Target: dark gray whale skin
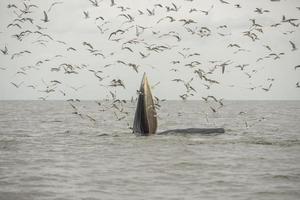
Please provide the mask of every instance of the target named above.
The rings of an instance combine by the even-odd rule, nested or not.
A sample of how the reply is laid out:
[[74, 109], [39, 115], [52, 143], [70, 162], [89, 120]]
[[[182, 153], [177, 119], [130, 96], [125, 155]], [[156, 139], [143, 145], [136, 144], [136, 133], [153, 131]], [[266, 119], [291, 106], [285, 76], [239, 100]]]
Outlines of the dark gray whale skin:
[[185, 129], [176, 129], [168, 130], [161, 132], [156, 133], [159, 135], [169, 135], [174, 134], [176, 135], [181, 134], [185, 135], [183, 134], [204, 135], [216, 135], [225, 133], [225, 129], [223, 128], [189, 128]]

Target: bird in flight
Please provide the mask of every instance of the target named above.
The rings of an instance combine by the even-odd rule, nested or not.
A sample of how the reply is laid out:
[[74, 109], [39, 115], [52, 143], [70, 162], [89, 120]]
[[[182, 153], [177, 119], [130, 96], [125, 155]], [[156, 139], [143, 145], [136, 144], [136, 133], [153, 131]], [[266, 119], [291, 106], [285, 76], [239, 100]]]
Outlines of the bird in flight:
[[1, 49], [0, 49], [3, 54], [4, 55], [8, 55], [8, 49], [6, 45], [3, 50]]
[[12, 82], [10, 83], [13, 85], [17, 88], [19, 88], [24, 82], [19, 83], [19, 84]]
[[117, 4], [115, 2], [114, 0], [111, 0], [111, 6], [110, 4], [111, 7]]
[[89, 12], [87, 11], [83, 11], [83, 12], [85, 19], [87, 19], [91, 16], [89, 16]]
[[52, 3], [47, 11], [49, 13], [54, 6], [58, 4], [62, 4], [64, 2], [56, 2]]
[[220, 2], [226, 4], [231, 4], [228, 2], [223, 0], [219, 0]]
[[290, 43], [292, 47], [292, 51], [298, 50], [297, 49], [297, 48], [294, 42], [290, 41], [288, 42]]
[[46, 11], [43, 11], [44, 17], [45, 18], [41, 19], [42, 21], [46, 23], [47, 22], [49, 22], [49, 19], [47, 14]]
[[99, 5], [98, 0], [94, 0], [93, 2], [93, 0], [89, 0], [92, 4], [93, 6], [98, 7], [99, 7]]
[[272, 87], [272, 83], [267, 87], [269, 88], [262, 88], [263, 90], [267, 92], [270, 91], [271, 87]]

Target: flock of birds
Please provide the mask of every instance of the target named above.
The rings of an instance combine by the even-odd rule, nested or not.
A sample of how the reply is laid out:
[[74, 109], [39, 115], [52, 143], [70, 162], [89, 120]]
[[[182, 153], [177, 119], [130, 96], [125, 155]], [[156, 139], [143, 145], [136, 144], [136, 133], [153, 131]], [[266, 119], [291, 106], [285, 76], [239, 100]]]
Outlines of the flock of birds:
[[[79, 41], [80, 45], [61, 40], [51, 30], [47, 25], [56, 21], [53, 11], [62, 8], [67, 2], [61, 1], [53, 1], [45, 7], [40, 5], [33, 0], [24, 0], [6, 5], [12, 19], [8, 21], [5, 30], [0, 31], [0, 36], [6, 32], [12, 33], [11, 37], [21, 46], [25, 41], [35, 47], [31, 50], [24, 50], [16, 52], [8, 44], [1, 42], [1, 59], [5, 56], [9, 57], [11, 61], [31, 55], [37, 55], [41, 52], [33, 50], [41, 47], [45, 52], [49, 46], [55, 46], [63, 51], [52, 52], [52, 57], [42, 58], [29, 65], [16, 67], [14, 78], [29, 75], [34, 71], [45, 70], [46, 73], [60, 74], [60, 76], [72, 76], [76, 79], [81, 73], [88, 73], [97, 80], [98, 84], [107, 94], [107, 103], [96, 101], [101, 111], [112, 110], [117, 120], [124, 120], [129, 114], [124, 105], [129, 101], [118, 98], [118, 91], [126, 89], [126, 80], [119, 78], [118, 74], [113, 75], [109, 73], [109, 69], [127, 67], [132, 76], [139, 75], [148, 67], [155, 69], [152, 65], [146, 64], [146, 60], [151, 62], [151, 57], [162, 54], [165, 58], [172, 54], [169, 59], [169, 65], [163, 67], [176, 78], [168, 80], [182, 88], [184, 92], [178, 96], [183, 100], [196, 95], [200, 86], [209, 91], [213, 87], [221, 84], [220, 76], [216, 78], [215, 74], [226, 74], [231, 70], [239, 73], [250, 81], [258, 73], [259, 69], [254, 67], [252, 63], [238, 63], [233, 59], [219, 59], [204, 61], [202, 53], [183, 42], [187, 36], [196, 41], [203, 41], [209, 38], [220, 38], [227, 43], [223, 51], [232, 52], [232, 57], [245, 53], [251, 53], [252, 50], [244, 47], [240, 44], [229, 39], [233, 35], [228, 24], [211, 24], [205, 27], [202, 20], [211, 15], [217, 7], [230, 6], [234, 9], [248, 9], [244, 5], [222, 0], [213, 0], [210, 6], [206, 9], [200, 8], [195, 0], [188, 0], [161, 2], [154, 0], [151, 6], [136, 8], [127, 7], [122, 1], [86, 0], [87, 9], [81, 12], [80, 21], [92, 22], [98, 38], [113, 46], [113, 51], [105, 51], [97, 46], [96, 41]], [[259, 41], [266, 31], [275, 30], [284, 26], [288, 31], [283, 32], [282, 36], [287, 38], [298, 31], [299, 23], [298, 19], [288, 17], [288, 13], [284, 15], [275, 23], [269, 24], [261, 23], [254, 17], [271, 13], [272, 10], [256, 7], [253, 11], [253, 17], [247, 22], [248, 28], [239, 33], [241, 40], [248, 40], [261, 48], [265, 49], [266, 54], [255, 59], [254, 63], [258, 64], [266, 60], [277, 61], [287, 54], [298, 50], [296, 43], [288, 38], [287, 43], [290, 47], [289, 52], [275, 51], [271, 45]], [[30, 83], [24, 80], [18, 81], [12, 80], [10, 84], [16, 88], [31, 88], [41, 95], [40, 99], [45, 100], [53, 94], [60, 94], [69, 102], [74, 114], [92, 121], [96, 121], [93, 117], [81, 111], [76, 104], [81, 99], [74, 98], [68, 99], [70, 91], [78, 92], [87, 85], [83, 82], [80, 86], [69, 85], [64, 78], [57, 80], [47, 80], [46, 74], [40, 78], [41, 83]], [[210, 103], [209, 108], [214, 113], [224, 106], [223, 99], [209, 95], [201, 97], [205, 102]], [[253, 90], [260, 90], [270, 92], [275, 81], [273, 77], [268, 77], [264, 84], [254, 85], [246, 89]], [[73, 64], [72, 57], [85, 54], [85, 60], [96, 58], [101, 67], [94, 67], [87, 63]], [[107, 15], [92, 12], [102, 7], [110, 10]], [[156, 105], [158, 109], [162, 100], [155, 96]], [[183, 73], [191, 75], [188, 79], [179, 76]], [[0, 71], [12, 70], [7, 67], [0, 66]], [[300, 82], [296, 82], [295, 87], [300, 89]], [[294, 71], [300, 70], [300, 65], [296, 65]], [[281, 0], [268, 0], [272, 3], [279, 2]], [[142, 17], [146, 25], [139, 22]], [[300, 11], [300, 7], [295, 6], [295, 10]], [[132, 96], [131, 103], [136, 99]], [[153, 88], [161, 83], [154, 84]]]

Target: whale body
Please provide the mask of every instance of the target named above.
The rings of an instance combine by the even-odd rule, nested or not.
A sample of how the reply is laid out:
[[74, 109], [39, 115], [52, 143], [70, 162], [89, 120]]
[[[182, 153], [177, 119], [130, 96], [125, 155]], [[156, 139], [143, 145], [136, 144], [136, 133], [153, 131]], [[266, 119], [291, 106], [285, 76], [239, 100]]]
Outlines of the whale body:
[[139, 91], [139, 94], [135, 114], [133, 127], [133, 131], [135, 134], [142, 135], [148, 135], [155, 134], [157, 129], [157, 119], [155, 107], [150, 87], [147, 78], [146, 74], [144, 72], [144, 74]]

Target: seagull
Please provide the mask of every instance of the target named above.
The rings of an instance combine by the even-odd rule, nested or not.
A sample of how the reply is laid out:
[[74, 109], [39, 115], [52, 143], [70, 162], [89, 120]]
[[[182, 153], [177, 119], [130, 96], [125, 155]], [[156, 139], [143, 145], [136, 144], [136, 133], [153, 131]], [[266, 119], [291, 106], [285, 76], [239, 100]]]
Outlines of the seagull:
[[197, 23], [193, 20], [191, 19], [181, 19], [178, 21], [184, 22], [183, 26], [193, 23]]
[[94, 122], [96, 122], [96, 120], [90, 116], [88, 115], [85, 116], [91, 121]]
[[93, 0], [89, 0], [92, 4], [93, 6], [98, 7], [99, 7], [99, 5], [98, 0], [94, 0], [93, 2]]
[[9, 82], [17, 88], [18, 88], [25, 82], [22, 82], [18, 84], [17, 84], [13, 82]]
[[14, 74], [16, 75], [18, 74], [27, 75], [26, 73], [22, 71], [19, 71]]
[[288, 42], [290, 43], [292, 47], [292, 51], [298, 50], [297, 49], [297, 48], [295, 44], [296, 43], [294, 43], [291, 41]]
[[55, 88], [50, 88], [52, 89], [48, 88], [45, 90], [41, 90], [38, 92], [43, 92], [48, 93], [55, 92]]
[[8, 3], [7, 8], [16, 8], [17, 10], [17, 6], [14, 4], [9, 4]]
[[219, 0], [220, 2], [225, 4], [229, 4], [229, 2], [223, 0]]
[[119, 29], [115, 31], [110, 34], [108, 39], [110, 39], [112, 36], [117, 34], [118, 33], [124, 34], [126, 32], [123, 30]]
[[198, 10], [201, 12], [205, 14], [206, 15], [208, 15], [210, 11], [214, 8], [214, 5], [212, 5], [207, 11], [205, 10]]
[[152, 11], [148, 9], [146, 9], [148, 13], [148, 16], [154, 16], [155, 14], [155, 10], [153, 8]]
[[46, 101], [46, 100], [48, 97], [49, 96], [45, 97], [39, 97], [40, 100]]
[[162, 18], [156, 22], [157, 24], [161, 22], [161, 21], [165, 19], [169, 19], [171, 23], [172, 22], [177, 21], [171, 16], [167, 16]]
[[27, 87], [34, 89], [35, 89], [37, 88], [33, 85], [28, 85]]
[[83, 11], [83, 12], [85, 19], [88, 19], [89, 17], [89, 12], [87, 11]]
[[135, 71], [138, 73], [138, 67], [140, 66], [132, 63], [128, 63], [128, 66], [132, 67], [134, 70]]
[[105, 19], [101, 16], [98, 17], [94, 19], [97, 21], [99, 19], [103, 20]]
[[47, 22], [49, 22], [49, 19], [47, 14], [46, 11], [43, 11], [44, 15], [44, 19], [41, 19], [42, 21], [46, 23]]
[[150, 54], [151, 53], [145, 54], [141, 52], [138, 53], [141, 55], [143, 59], [148, 57]]
[[144, 13], [140, 10], [138, 10], [139, 14], [139, 15], [143, 15]]
[[267, 87], [269, 88], [262, 88], [263, 90], [267, 92], [270, 91], [271, 87], [272, 87], [272, 83]]
[[62, 4], [64, 2], [55, 2], [51, 4], [47, 12], [49, 13], [54, 6], [58, 4]]
[[234, 47], [241, 48], [240, 45], [236, 44], [230, 44], [226, 47], [228, 48], [229, 47]]
[[18, 24], [14, 23], [11, 23], [7, 25], [7, 29], [8, 28], [12, 26], [15, 26], [21, 29], [23, 28]]
[[125, 118], [127, 117], [125, 116], [121, 117], [117, 117], [119, 116], [114, 112], [113, 112], [118, 121], [120, 121], [124, 119]]
[[234, 67], [239, 68], [243, 71], [245, 67], [249, 66], [249, 64], [241, 64], [243, 65], [238, 65]]
[[8, 49], [6, 45], [5, 44], [4, 50], [0, 49], [3, 54], [4, 55], [8, 55]]
[[[134, 20], [134, 18], [131, 15], [128, 14], [123, 14], [123, 13], [118, 15], [118, 16], [122, 16], [129, 20], [127, 22], [133, 22]], [[126, 22], [125, 22], [126, 23]]]
[[300, 65], [298, 65], [294, 67], [295, 71], [297, 68], [300, 68]]
[[122, 50], [125, 49], [129, 50], [130, 52], [134, 52], [133, 51], [130, 47], [124, 46], [126, 47], [122, 47]]
[[208, 97], [207, 95], [206, 101], [210, 98], [214, 100], [216, 102], [218, 102], [217, 98], [211, 95], [209, 95]]
[[71, 51], [76, 51], [76, 49], [72, 47], [70, 47], [66, 50], [68, 51], [73, 50]]
[[172, 71], [177, 72], [178, 70], [179, 69], [172, 68], [168, 71]]
[[162, 4], [155, 4], [154, 7], [158, 7], [163, 8]]
[[179, 96], [182, 100], [186, 100], [188, 96], [187, 94], [182, 94], [184, 95], [179, 95]]
[[87, 46], [91, 49], [94, 49], [92, 45], [91, 44], [87, 42], [85, 42], [81, 43], [85, 46]]
[[268, 10], [264, 10], [261, 8], [257, 8], [253, 11], [256, 12], [259, 14], [263, 14], [265, 12], [271, 12]]
[[[116, 79], [118, 80], [114, 79], [111, 81], [111, 83], [112, 84], [108, 85], [113, 87], [122, 86], [125, 90], [125, 86], [122, 80], [118, 79]], [[111, 92], [110, 92], [114, 100], [115, 97], [115, 94]]]
[[271, 47], [267, 45], [262, 45], [270, 51], [272, 51]]
[[170, 63], [174, 65], [177, 64], [181, 63], [179, 62], [181, 61], [175, 60], [170, 62]]
[[111, 6], [110, 4], [111, 7], [117, 4], [115, 2], [114, 0], [111, 0]]
[[121, 12], [124, 12], [130, 9], [129, 7], [119, 6], [117, 8], [121, 9]]
[[66, 93], [64, 91], [60, 90], [58, 91], [64, 96], [66, 96]]
[[210, 106], [210, 109], [215, 113], [218, 111], [214, 108]]
[[165, 7], [167, 10], [167, 12], [173, 11], [177, 12], [178, 11], [180, 7], [179, 8], [173, 3], [171, 3], [173, 7], [165, 6]]
[[181, 79], [174, 79], [171, 81], [180, 82], [185, 82]]
[[63, 84], [59, 81], [57, 80], [56, 80], [49, 81], [55, 85], [58, 84]]

